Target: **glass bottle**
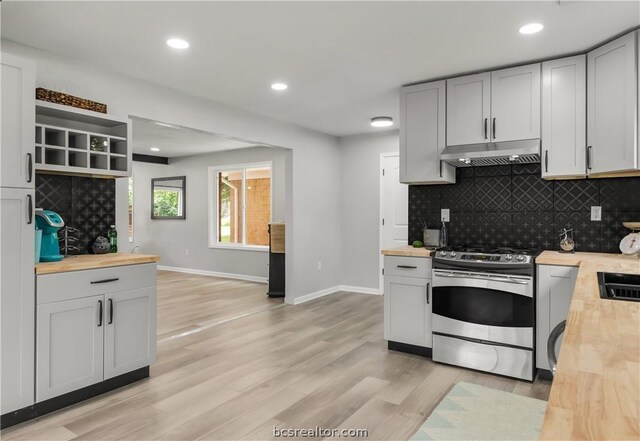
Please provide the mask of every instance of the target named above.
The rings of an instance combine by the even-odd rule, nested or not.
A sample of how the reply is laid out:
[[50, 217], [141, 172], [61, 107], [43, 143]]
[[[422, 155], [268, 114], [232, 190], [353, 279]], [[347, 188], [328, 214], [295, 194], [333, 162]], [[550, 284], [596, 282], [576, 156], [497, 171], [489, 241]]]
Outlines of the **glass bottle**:
[[107, 235], [109, 241], [110, 247], [110, 248], [109, 252], [113, 253], [117, 253], [118, 250], [117, 245], [117, 231], [115, 225], [111, 225]]

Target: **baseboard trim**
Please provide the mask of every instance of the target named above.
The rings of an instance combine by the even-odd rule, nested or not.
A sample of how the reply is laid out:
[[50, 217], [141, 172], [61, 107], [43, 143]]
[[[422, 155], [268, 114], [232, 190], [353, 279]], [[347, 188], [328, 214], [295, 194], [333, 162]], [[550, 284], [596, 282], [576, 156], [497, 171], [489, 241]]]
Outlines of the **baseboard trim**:
[[298, 305], [315, 299], [336, 293], [341, 291], [355, 293], [371, 295], [382, 295], [379, 289], [362, 287], [353, 286], [347, 285], [336, 285], [338, 286], [331, 287], [298, 297], [294, 298], [292, 302], [286, 302], [294, 305]]
[[185, 273], [190, 274], [225, 278], [248, 281], [260, 283], [268, 283], [268, 277], [262, 277], [231, 273], [227, 273], [187, 268], [166, 266], [162, 265], [158, 265], [157, 268], [158, 270], [162, 270]]
[[66, 407], [83, 401], [141, 380], [149, 377], [149, 365], [107, 380], [106, 380], [60, 396], [52, 398], [12, 412], [9, 412], [1, 416], [0, 425], [0, 429], [5, 429], [14, 425], [34, 419]]
[[432, 348], [422, 347], [414, 345], [398, 342], [392, 341], [388, 341], [388, 349], [390, 350], [412, 354], [432, 358]]
[[374, 295], [381, 295], [383, 294], [381, 290], [377, 288], [371, 288], [355, 286], [347, 285], [340, 285], [340, 290], [343, 291], [351, 292], [356, 293]]

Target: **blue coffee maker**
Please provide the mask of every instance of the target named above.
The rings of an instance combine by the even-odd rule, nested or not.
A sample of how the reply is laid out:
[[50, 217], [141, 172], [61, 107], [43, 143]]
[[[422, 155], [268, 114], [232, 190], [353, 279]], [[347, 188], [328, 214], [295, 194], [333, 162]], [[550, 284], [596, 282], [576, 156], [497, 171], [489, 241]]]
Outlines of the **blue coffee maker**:
[[40, 256], [40, 262], [53, 262], [62, 260], [64, 256], [60, 254], [60, 252], [57, 231], [65, 226], [64, 222], [60, 215], [50, 210], [36, 209], [36, 224], [38, 229], [42, 230], [42, 236]]

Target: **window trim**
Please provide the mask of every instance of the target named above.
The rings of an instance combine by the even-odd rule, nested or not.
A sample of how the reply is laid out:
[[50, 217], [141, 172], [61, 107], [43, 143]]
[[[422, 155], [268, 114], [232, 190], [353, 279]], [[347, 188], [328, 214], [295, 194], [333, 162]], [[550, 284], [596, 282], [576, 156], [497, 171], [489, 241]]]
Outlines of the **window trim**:
[[242, 197], [243, 205], [242, 209], [243, 223], [243, 243], [246, 239], [246, 186], [245, 181], [246, 169], [251, 168], [268, 167], [270, 171], [270, 209], [269, 224], [273, 221], [273, 161], [266, 161], [264, 162], [246, 163], [208, 167], [208, 231], [209, 235], [208, 240], [208, 247], [212, 249], [221, 249], [265, 252], [269, 250], [269, 245], [251, 245], [244, 243], [240, 244], [236, 243], [222, 243], [217, 241], [218, 233], [217, 229], [218, 221], [217, 207], [219, 206], [219, 193], [217, 175], [220, 172], [234, 170], [242, 170]]

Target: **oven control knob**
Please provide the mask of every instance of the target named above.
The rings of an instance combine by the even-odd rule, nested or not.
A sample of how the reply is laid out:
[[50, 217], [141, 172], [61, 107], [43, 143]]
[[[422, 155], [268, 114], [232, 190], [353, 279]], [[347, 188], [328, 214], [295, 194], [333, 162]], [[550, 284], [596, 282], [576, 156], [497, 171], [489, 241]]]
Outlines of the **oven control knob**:
[[440, 251], [440, 255], [442, 256], [446, 256], [447, 252], [445, 251]]
[[456, 252], [454, 251], [450, 251], [449, 255], [452, 257], [455, 257], [456, 256]]
[[518, 261], [524, 261], [525, 257], [524, 255], [519, 255], [516, 257]]
[[512, 260], [513, 256], [511, 254], [507, 254], [503, 257], [505, 257], [505, 259], [509, 261]]

